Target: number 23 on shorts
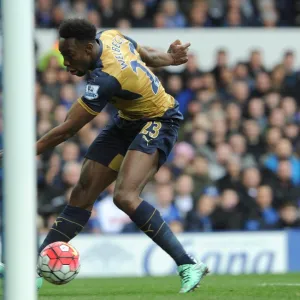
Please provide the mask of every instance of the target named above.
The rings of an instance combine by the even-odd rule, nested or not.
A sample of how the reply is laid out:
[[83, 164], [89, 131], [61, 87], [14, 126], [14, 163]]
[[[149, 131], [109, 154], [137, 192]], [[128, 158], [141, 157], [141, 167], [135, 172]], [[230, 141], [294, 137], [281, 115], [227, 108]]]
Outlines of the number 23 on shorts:
[[153, 121], [149, 121], [151, 122], [147, 122], [145, 126], [143, 128], [140, 133], [148, 136], [154, 139], [155, 138], [159, 135], [159, 132], [162, 126], [161, 122]]

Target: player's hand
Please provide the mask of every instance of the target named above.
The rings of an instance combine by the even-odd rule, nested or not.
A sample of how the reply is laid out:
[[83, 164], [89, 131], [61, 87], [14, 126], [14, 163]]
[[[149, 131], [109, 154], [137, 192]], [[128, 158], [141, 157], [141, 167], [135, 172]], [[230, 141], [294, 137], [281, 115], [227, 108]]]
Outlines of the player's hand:
[[180, 41], [179, 40], [175, 40], [170, 46], [168, 50], [168, 54], [169, 52], [173, 60], [172, 66], [173, 65], [180, 65], [185, 63], [188, 61], [188, 57], [187, 54], [191, 43], [187, 43], [182, 45]]

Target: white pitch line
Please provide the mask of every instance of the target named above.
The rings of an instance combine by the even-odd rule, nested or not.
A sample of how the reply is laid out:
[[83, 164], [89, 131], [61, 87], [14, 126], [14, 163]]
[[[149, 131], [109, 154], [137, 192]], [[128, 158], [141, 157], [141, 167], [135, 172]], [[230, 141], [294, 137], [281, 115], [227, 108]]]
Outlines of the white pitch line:
[[300, 286], [300, 283], [260, 283], [262, 284], [258, 284], [258, 286], [266, 287], [267, 286], [292, 286], [290, 287], [295, 286]]

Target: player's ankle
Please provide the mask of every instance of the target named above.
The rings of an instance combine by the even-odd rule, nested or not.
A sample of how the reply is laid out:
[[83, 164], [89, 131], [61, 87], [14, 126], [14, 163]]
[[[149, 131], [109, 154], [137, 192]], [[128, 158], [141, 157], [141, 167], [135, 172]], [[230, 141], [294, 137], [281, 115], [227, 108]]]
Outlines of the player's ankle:
[[181, 256], [175, 259], [175, 261], [177, 265], [178, 266], [179, 266], [187, 264], [196, 264], [196, 261], [189, 255], [185, 253]]

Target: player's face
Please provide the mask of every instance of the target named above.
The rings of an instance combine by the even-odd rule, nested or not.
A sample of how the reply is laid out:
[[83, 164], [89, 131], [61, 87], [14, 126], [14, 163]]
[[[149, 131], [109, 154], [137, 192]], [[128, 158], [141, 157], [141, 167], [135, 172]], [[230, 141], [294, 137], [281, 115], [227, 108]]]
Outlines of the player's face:
[[80, 76], [80, 77], [85, 75], [89, 69], [91, 65], [92, 61], [92, 44], [81, 43], [72, 38], [69, 39], [60, 39], [59, 45], [59, 49], [64, 58], [64, 65], [67, 67], [67, 71], [73, 75]]

